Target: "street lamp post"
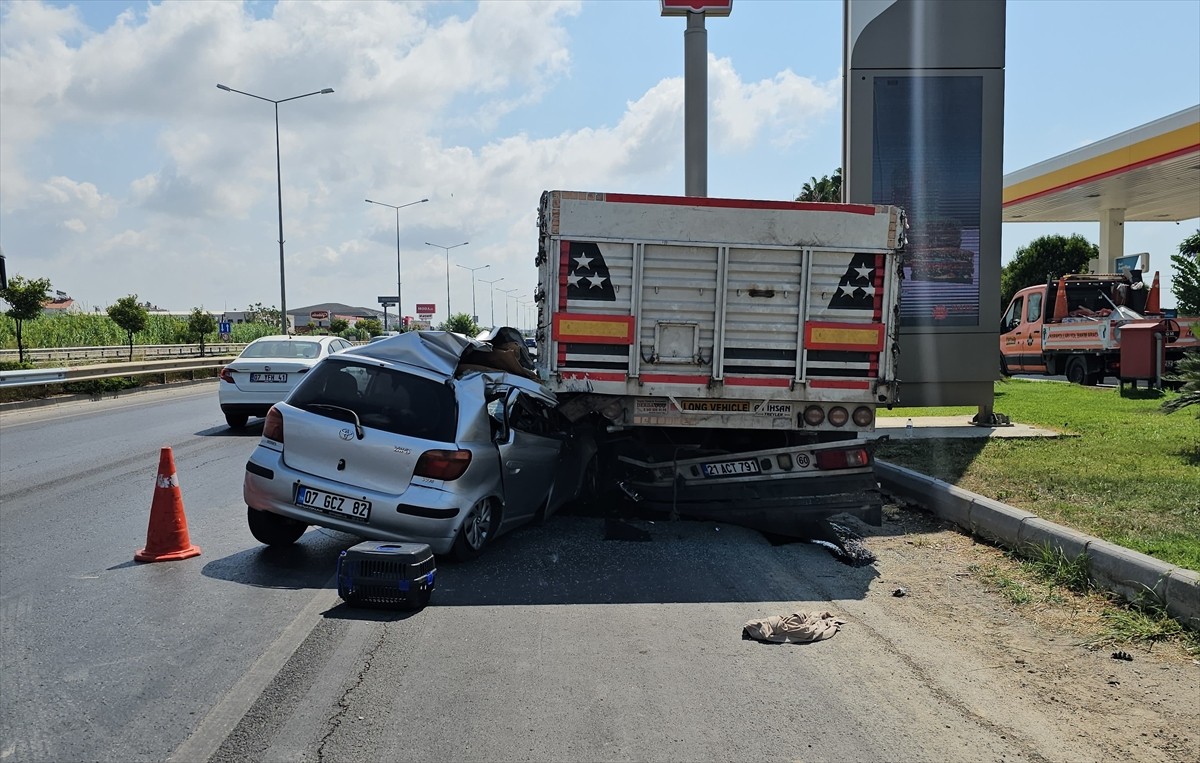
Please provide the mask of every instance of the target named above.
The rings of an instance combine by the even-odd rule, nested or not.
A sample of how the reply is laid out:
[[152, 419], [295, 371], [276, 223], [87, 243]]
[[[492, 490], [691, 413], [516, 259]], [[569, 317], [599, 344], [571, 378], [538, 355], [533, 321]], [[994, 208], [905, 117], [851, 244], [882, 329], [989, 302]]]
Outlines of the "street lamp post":
[[217, 87], [222, 90], [241, 94], [261, 100], [273, 103], [275, 110], [275, 126], [277, 165], [277, 187], [280, 271], [281, 295], [280, 306], [282, 330], [284, 334], [289, 333], [286, 303], [286, 294], [284, 256], [284, 247], [280, 147], [278, 105], [281, 103], [320, 94], [330, 94], [335, 91], [331, 88], [327, 88], [309, 93], [278, 100], [271, 99], [243, 91], [237, 90], [218, 83]]
[[505, 325], [509, 326], [509, 301], [512, 297], [513, 292], [520, 291], [519, 286], [508, 290], [501, 290], [500, 293], [505, 295]]
[[494, 284], [504, 280], [503, 276], [501, 278], [495, 279], [491, 281], [482, 281], [482, 283], [489, 284], [491, 287], [489, 299], [491, 310], [491, 317], [490, 321], [493, 328], [495, 325], [494, 301], [495, 289]]
[[477, 323], [478, 321], [478, 316], [476, 311], [475, 290], [475, 271], [490, 267], [490, 264], [486, 264], [482, 266], [472, 267], [464, 266], [460, 264], [455, 265], [459, 267], [471, 271], [472, 295], [472, 320]]
[[449, 320], [451, 316], [450, 297], [449, 260], [448, 255], [449, 250], [455, 248], [466, 245], [470, 242], [464, 242], [450, 246], [446, 246], [425, 242], [428, 245], [437, 248], [441, 248], [445, 251], [446, 271], [447, 301], [447, 312], [446, 319]]
[[400, 205], [393, 205], [368, 199], [365, 200], [366, 202], [391, 208], [395, 211], [396, 233], [397, 296], [398, 300], [397, 311], [397, 321], [402, 331], [402, 301], [401, 262], [399, 229], [399, 210], [406, 207], [421, 203], [428, 202], [428, 198], [420, 200]]

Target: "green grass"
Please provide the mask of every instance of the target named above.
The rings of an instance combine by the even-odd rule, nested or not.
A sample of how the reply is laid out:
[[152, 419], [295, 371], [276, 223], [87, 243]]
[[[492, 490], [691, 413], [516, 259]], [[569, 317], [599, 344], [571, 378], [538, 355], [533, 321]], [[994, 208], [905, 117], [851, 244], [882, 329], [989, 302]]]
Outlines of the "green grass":
[[[1200, 423], [1193, 408], [1166, 415], [1159, 410], [1162, 401], [1174, 393], [1143, 390], [1125, 391], [1035, 381], [1007, 380], [996, 384], [995, 409], [1017, 422], [1057, 430], [1067, 435], [1060, 439], [993, 439], [890, 441], [881, 444], [878, 457], [1037, 514], [1044, 518], [1189, 569], [1200, 571]], [[920, 416], [974, 414], [975, 407], [897, 409], [879, 415]]]

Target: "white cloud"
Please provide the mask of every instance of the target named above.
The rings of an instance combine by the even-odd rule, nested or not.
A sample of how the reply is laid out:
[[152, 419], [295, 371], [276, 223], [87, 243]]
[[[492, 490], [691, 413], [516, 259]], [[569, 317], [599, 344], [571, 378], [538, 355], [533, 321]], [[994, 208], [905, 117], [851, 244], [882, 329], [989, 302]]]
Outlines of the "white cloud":
[[773, 78], [756, 82], [745, 82], [737, 75], [731, 59], [710, 59], [709, 68], [712, 132], [719, 148], [731, 151], [743, 150], [753, 145], [764, 132], [773, 145], [782, 147], [796, 143], [809, 135], [814, 127], [840, 107], [841, 77], [823, 83], [796, 74], [789, 69], [776, 74]]
[[[496, 2], [459, 6], [372, 2], [276, 3], [268, 18], [254, 18], [238, 3], [165, 2], [122, 15], [108, 30], [85, 31], [74, 13], [48, 10], [33, 1], [6, 6], [0, 101], [3, 116], [2, 155], [20, 158], [0, 173], [7, 209], [15, 196], [36, 213], [7, 224], [6, 238], [38, 243], [21, 249], [41, 258], [50, 278], [100, 305], [131, 291], [164, 305], [278, 303], [275, 123], [273, 104], [216, 89], [217, 82], [275, 99], [333, 86], [335, 93], [280, 104], [279, 130], [289, 306], [325, 301], [365, 301], [394, 289], [394, 218], [391, 211], [363, 203], [366, 196], [396, 204], [427, 197], [432, 201], [401, 212], [405, 294], [445, 295], [445, 260], [424, 242], [472, 242], [451, 255], [527, 292], [532, 273], [537, 199], [549, 188], [659, 192], [682, 171], [683, 79], [666, 76], [628, 100], [622, 112], [582, 115], [557, 134], [498, 128], [499, 124], [537, 125], [546, 99], [571, 86], [572, 44], [567, 28], [580, 3]], [[743, 81], [729, 59], [710, 58], [713, 151], [743, 154], [758, 144], [795, 142], [836, 104], [836, 88], [785, 71], [757, 82]], [[77, 171], [43, 178], [45, 166], [73, 166], [75, 149], [62, 137], [83, 134], [109, 154]], [[452, 268], [453, 290], [469, 293], [470, 277]], [[23, 115], [36, 128], [10, 130], [11, 114]], [[36, 62], [52, 61], [50, 82]]]

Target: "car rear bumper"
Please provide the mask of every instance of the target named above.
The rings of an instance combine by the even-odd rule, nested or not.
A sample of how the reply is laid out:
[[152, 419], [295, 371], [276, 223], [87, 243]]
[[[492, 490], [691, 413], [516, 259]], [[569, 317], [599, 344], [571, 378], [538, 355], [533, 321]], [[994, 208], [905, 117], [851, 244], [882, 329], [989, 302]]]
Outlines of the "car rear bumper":
[[[465, 512], [463, 496], [428, 487], [411, 486], [400, 495], [371, 491], [302, 473], [288, 467], [278, 451], [259, 446], [247, 463], [243, 486], [243, 498], [250, 508], [268, 511], [310, 524], [322, 526], [373, 540], [427, 543], [437, 555], [449, 553], [461, 527]], [[328, 513], [295, 504], [297, 489], [300, 485], [338, 495], [371, 501], [371, 513], [367, 522], [359, 522], [339, 514]]]

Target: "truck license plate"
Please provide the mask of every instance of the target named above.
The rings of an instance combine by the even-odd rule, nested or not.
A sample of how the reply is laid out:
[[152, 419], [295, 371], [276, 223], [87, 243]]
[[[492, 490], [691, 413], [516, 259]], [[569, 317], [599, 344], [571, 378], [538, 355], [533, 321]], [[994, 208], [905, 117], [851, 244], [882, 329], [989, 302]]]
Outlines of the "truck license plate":
[[354, 499], [327, 492], [301, 486], [297, 490], [296, 504], [308, 508], [330, 514], [339, 515], [355, 521], [364, 522], [368, 520], [371, 508], [371, 502], [363, 499]]
[[759, 464], [754, 460], [732, 461], [702, 464], [702, 470], [705, 477], [716, 477], [735, 476], [760, 473]]
[[261, 382], [278, 383], [286, 383], [288, 379], [288, 374], [284, 373], [250, 373], [250, 381], [253, 383]]

